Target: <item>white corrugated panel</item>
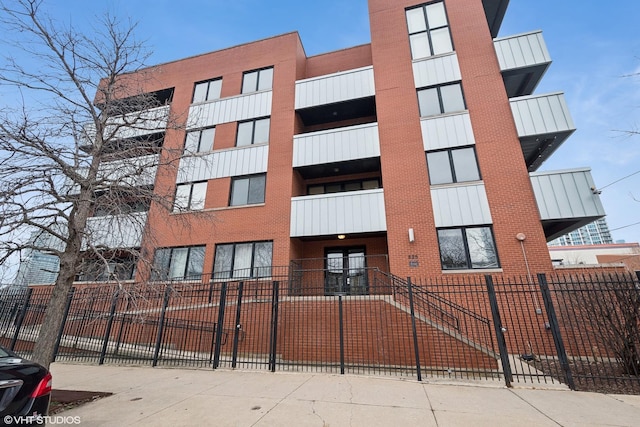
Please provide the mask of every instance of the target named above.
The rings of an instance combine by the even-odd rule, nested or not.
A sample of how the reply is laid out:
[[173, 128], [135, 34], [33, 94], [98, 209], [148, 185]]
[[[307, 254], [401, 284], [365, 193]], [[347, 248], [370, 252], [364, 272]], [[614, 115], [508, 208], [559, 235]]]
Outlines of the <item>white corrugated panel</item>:
[[485, 187], [483, 183], [477, 183], [468, 185], [460, 184], [460, 185], [441, 187], [431, 187], [431, 195], [436, 227], [446, 227], [472, 225], [491, 224], [492, 220], [486, 193]]
[[575, 218], [601, 216], [606, 215], [599, 196], [592, 191], [595, 186], [589, 169], [577, 169], [573, 170], [533, 173], [530, 174], [534, 192], [542, 220]]
[[[110, 118], [104, 134], [107, 139], [124, 139], [164, 132], [167, 127], [170, 106], [169, 105], [132, 113], [122, 116]], [[91, 145], [95, 139], [96, 133], [94, 124], [90, 123], [84, 126], [84, 138], [87, 145]]]
[[293, 167], [297, 167], [375, 157], [380, 157], [380, 149], [378, 129], [377, 123], [373, 123], [305, 134], [294, 136], [293, 155]]
[[204, 127], [214, 126], [218, 124], [246, 120], [261, 117], [271, 116], [272, 95], [272, 91], [259, 92], [221, 99], [205, 103], [195, 104], [190, 107], [187, 129], [192, 129]]
[[475, 140], [469, 113], [464, 111], [464, 113], [433, 117], [421, 119], [423, 142], [425, 151], [435, 150], [459, 146], [471, 145], [475, 144]]
[[413, 70], [415, 87], [418, 88], [446, 83], [461, 80], [461, 74], [457, 54], [453, 53], [448, 55], [433, 57], [413, 62]]
[[386, 231], [386, 220], [383, 189], [369, 190], [297, 197], [292, 198], [290, 233], [291, 237], [315, 236]]
[[[134, 186], [146, 186], [154, 184], [159, 160], [159, 155], [148, 155], [139, 157], [108, 162], [104, 162], [100, 165], [98, 179], [104, 180], [103, 186], [121, 185]], [[62, 191], [67, 194], [79, 194], [80, 190], [80, 186], [75, 184], [67, 177]], [[89, 168], [79, 168], [75, 171], [81, 175], [86, 177]]]
[[500, 67], [502, 71], [513, 69], [527, 67], [542, 64], [550, 63], [551, 59], [542, 35], [541, 31], [534, 32], [507, 37], [494, 40], [494, 44]]
[[87, 224], [87, 234], [84, 245], [85, 249], [88, 242], [94, 246], [104, 246], [108, 248], [132, 248], [141, 246], [142, 237], [148, 214], [146, 211], [126, 215], [106, 216], [89, 218]]
[[513, 98], [510, 102], [519, 137], [545, 134], [573, 130], [575, 127], [565, 100], [563, 93], [541, 95]]
[[201, 181], [219, 178], [247, 175], [266, 172], [268, 160], [268, 144], [224, 150], [215, 151], [205, 155], [197, 155], [181, 158], [177, 178], [177, 184], [181, 183]]
[[373, 66], [361, 68], [298, 81], [296, 83], [295, 108], [299, 109], [328, 104], [366, 97], [375, 96], [375, 88]]

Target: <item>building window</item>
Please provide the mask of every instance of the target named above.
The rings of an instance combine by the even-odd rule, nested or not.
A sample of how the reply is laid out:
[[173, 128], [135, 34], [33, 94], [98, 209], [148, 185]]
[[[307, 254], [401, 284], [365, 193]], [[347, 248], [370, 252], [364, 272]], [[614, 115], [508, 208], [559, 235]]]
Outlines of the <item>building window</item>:
[[264, 69], [245, 72], [243, 76], [242, 93], [249, 93], [259, 91], [272, 89], [273, 73], [273, 67]]
[[264, 203], [265, 199], [265, 194], [266, 174], [261, 174], [259, 175], [247, 176], [235, 178], [232, 181], [230, 201], [230, 206], [238, 206], [243, 205]]
[[457, 83], [442, 85], [418, 90], [418, 98], [420, 111], [420, 115], [424, 117], [467, 110], [462, 90], [461, 83]]
[[239, 122], [238, 127], [236, 143], [236, 147], [267, 143], [269, 142], [270, 118], [264, 118], [243, 122]]
[[447, 17], [444, 2], [440, 2], [432, 3], [407, 10], [406, 14], [409, 33], [412, 56], [413, 59], [428, 57], [449, 52], [453, 52], [453, 45], [449, 29]]
[[184, 152], [187, 153], [193, 153], [208, 152], [212, 150], [214, 142], [215, 134], [215, 127], [204, 129], [188, 132], [186, 138]]
[[219, 78], [217, 79], [201, 82], [195, 84], [193, 99], [192, 103], [196, 103], [214, 100], [220, 98], [221, 91], [222, 79]]
[[307, 195], [312, 195], [333, 193], [353, 191], [368, 190], [380, 188], [380, 180], [376, 178], [374, 179], [369, 179], [353, 181], [318, 184], [309, 185], [307, 189]]
[[153, 266], [152, 278], [155, 280], [173, 280], [177, 279], [196, 280], [200, 279], [203, 271], [205, 246], [194, 246], [190, 247], [164, 248], [156, 248]]
[[443, 270], [476, 269], [499, 268], [499, 263], [494, 238], [490, 226], [481, 226], [479, 227], [465, 227], [441, 229], [437, 230], [442, 268]]
[[207, 181], [201, 182], [181, 184], [176, 186], [176, 193], [174, 201], [174, 212], [192, 210], [200, 210], [204, 209], [207, 187]]
[[481, 179], [476, 158], [474, 146], [427, 153], [427, 160], [429, 176], [431, 185], [455, 183], [457, 182], [476, 181]]
[[214, 278], [216, 279], [262, 277], [271, 277], [272, 251], [273, 244], [270, 240], [266, 242], [254, 242], [216, 245], [214, 265]]
[[116, 257], [108, 257], [104, 259], [100, 258], [88, 258], [83, 260], [81, 273], [78, 280], [83, 281], [94, 282], [115, 281], [132, 280], [135, 278], [136, 266], [136, 257], [132, 254], [126, 254]]

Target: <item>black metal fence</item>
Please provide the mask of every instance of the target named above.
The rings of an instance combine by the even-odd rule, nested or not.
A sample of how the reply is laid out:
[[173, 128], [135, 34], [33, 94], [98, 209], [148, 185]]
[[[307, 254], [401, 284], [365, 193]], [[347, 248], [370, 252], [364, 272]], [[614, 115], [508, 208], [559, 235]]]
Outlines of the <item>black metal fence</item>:
[[[573, 389], [640, 394], [640, 284], [638, 275], [614, 274], [547, 276], [508, 279], [498, 276], [470, 276], [450, 280], [402, 279], [375, 268], [352, 269], [343, 276], [323, 268], [302, 269], [300, 265], [271, 269], [271, 278], [217, 280], [210, 278], [185, 283], [171, 282], [76, 287], [69, 295], [64, 324], [58, 336], [57, 360], [81, 360], [94, 363], [134, 363], [179, 366], [325, 372], [440, 378], [491, 379], [512, 383], [561, 383]], [[29, 357], [41, 326], [51, 290], [48, 286], [28, 289], [0, 289], [0, 344]]]

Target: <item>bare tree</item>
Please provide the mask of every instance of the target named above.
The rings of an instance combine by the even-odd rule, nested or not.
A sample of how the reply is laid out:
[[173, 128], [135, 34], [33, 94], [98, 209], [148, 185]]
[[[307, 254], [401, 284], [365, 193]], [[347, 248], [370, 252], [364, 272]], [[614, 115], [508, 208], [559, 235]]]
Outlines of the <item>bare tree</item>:
[[[59, 272], [32, 357], [46, 367], [52, 362], [68, 293], [76, 279], [116, 281], [130, 277], [141, 252], [138, 242], [149, 240], [145, 214], [151, 204], [166, 209], [171, 207], [172, 194], [160, 194], [153, 188], [155, 173], [160, 164], [175, 163], [178, 157], [163, 149], [164, 131], [180, 126], [180, 119], [169, 117], [170, 88], [147, 93], [142, 89], [156, 78], [153, 68], [143, 68], [149, 52], [134, 36], [135, 26], [106, 15], [90, 33], [83, 33], [74, 27], [55, 22], [46, 14], [42, 0], [0, 0], [0, 27], [5, 43], [10, 43], [21, 59], [6, 57], [0, 68], [0, 85], [16, 88], [23, 96], [21, 105], [0, 108], [0, 266], [22, 250], [43, 251], [58, 256], [60, 263]], [[35, 233], [46, 238], [27, 239]]]

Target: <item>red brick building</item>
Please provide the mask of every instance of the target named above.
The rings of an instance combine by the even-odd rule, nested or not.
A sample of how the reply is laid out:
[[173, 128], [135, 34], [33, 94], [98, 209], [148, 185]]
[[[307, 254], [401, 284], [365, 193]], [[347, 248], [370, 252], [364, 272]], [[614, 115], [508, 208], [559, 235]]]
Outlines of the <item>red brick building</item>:
[[[146, 224], [147, 234], [134, 233], [121, 244], [143, 247], [155, 267], [154, 277], [178, 279], [213, 274], [214, 278], [270, 277], [272, 266], [296, 265], [325, 271], [325, 293], [357, 293], [366, 268], [377, 268], [404, 277], [486, 273], [512, 275], [553, 270], [546, 242], [605, 215], [588, 169], [540, 173], [535, 171], [575, 129], [562, 94], [532, 94], [551, 62], [540, 31], [496, 39], [509, 0], [369, 1], [371, 43], [308, 58], [297, 32], [286, 34], [153, 67], [154, 78], [144, 82], [144, 91], [157, 93], [168, 105], [156, 109], [160, 126], [171, 116], [183, 122], [184, 128], [162, 130], [164, 156], [175, 157], [178, 168], [160, 167], [151, 179], [156, 192], [175, 198], [173, 212], [154, 204], [139, 214]], [[91, 222], [99, 229], [101, 216]], [[139, 264], [138, 279], [146, 274]]]

